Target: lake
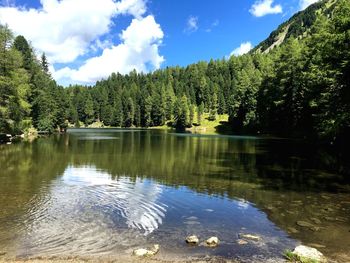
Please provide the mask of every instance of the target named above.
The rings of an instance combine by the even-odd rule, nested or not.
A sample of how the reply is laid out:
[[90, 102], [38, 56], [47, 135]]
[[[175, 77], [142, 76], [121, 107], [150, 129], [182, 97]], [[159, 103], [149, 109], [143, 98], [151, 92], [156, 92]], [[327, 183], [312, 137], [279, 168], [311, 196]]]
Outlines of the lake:
[[[38, 139], [31, 143], [24, 142], [11, 145], [0, 145], [0, 251], [3, 257], [45, 257], [84, 256], [101, 258], [122, 255], [130, 255], [135, 248], [151, 246], [157, 243], [162, 247], [156, 257], [162, 259], [177, 259], [202, 258], [208, 255], [249, 262], [253, 261], [282, 260], [284, 251], [301, 244], [314, 246], [328, 257], [343, 262], [350, 260], [350, 190], [349, 163], [315, 147], [299, 141], [220, 135], [179, 134], [161, 130], [87, 129], [69, 129], [67, 134]], [[190, 234], [197, 234], [202, 242], [213, 235], [219, 237], [220, 244], [216, 249], [203, 246], [188, 246], [184, 240]], [[259, 241], [250, 240], [244, 245], [238, 243], [244, 233], [259, 236]]]

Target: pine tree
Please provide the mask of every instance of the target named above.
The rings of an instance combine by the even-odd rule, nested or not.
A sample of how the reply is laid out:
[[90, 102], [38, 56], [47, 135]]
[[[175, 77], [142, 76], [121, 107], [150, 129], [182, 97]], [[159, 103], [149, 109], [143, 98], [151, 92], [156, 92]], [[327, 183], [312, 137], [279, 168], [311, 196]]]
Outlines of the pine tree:
[[46, 55], [45, 53], [42, 53], [41, 60], [41, 66], [43, 70], [45, 73], [49, 73], [49, 64], [47, 60]]

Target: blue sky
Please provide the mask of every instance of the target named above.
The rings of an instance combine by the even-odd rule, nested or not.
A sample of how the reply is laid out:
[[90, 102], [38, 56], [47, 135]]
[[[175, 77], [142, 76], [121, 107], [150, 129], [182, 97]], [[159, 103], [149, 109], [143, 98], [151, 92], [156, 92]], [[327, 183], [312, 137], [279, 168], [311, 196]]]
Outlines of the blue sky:
[[241, 55], [263, 40], [280, 24], [289, 18], [296, 12], [303, 9], [317, 0], [155, 0], [33, 0], [29, 1], [17, 0], [2, 0], [0, 8], [0, 23], [7, 23], [14, 33], [24, 35], [31, 43], [38, 54], [45, 52], [51, 64], [51, 71], [54, 78], [62, 85], [67, 85], [72, 83], [91, 84], [100, 79], [105, 78], [113, 72], [127, 73], [133, 69], [146, 72], [159, 68], [177, 65], [184, 66], [202, 60], [218, 59], [234, 55]]

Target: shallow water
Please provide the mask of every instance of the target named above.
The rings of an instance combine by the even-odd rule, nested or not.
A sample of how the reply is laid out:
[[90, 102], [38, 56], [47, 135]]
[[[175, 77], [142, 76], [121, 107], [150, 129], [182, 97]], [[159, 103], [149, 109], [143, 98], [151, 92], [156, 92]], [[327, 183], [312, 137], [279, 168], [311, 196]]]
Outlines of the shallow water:
[[[114, 256], [131, 253], [133, 249], [157, 243], [161, 244], [160, 258], [184, 258], [210, 255], [247, 261], [252, 260], [281, 259], [283, 251], [301, 243], [314, 246], [331, 258], [345, 262], [349, 259], [350, 235], [350, 188], [348, 163], [342, 164], [332, 155], [295, 141], [231, 136], [207, 136], [171, 133], [153, 130], [72, 129], [65, 135], [41, 138], [33, 142], [0, 146], [0, 252], [6, 252], [7, 256], [27, 257], [48, 256], [90, 256], [95, 257]], [[183, 240], [189, 234], [197, 234], [202, 241], [211, 236], [218, 236], [221, 241], [219, 248], [211, 249], [202, 246], [188, 247]], [[239, 234], [253, 234], [261, 237], [260, 241], [248, 241], [248, 245], [238, 245]], [[304, 227], [305, 222], [312, 226]]]

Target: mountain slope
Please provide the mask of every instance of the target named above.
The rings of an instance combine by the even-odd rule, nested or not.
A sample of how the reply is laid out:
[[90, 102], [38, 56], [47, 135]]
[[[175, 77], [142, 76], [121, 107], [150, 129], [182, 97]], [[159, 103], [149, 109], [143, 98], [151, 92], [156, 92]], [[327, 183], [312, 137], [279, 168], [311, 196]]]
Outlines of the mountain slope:
[[330, 16], [338, 0], [322, 0], [310, 6], [304, 10], [299, 12], [294, 15], [287, 21], [282, 24], [274, 31], [270, 35], [267, 39], [263, 41], [252, 50], [253, 53], [266, 53], [275, 47], [280, 45], [290, 38], [301, 38], [305, 37], [316, 20], [318, 14], [321, 13]]

